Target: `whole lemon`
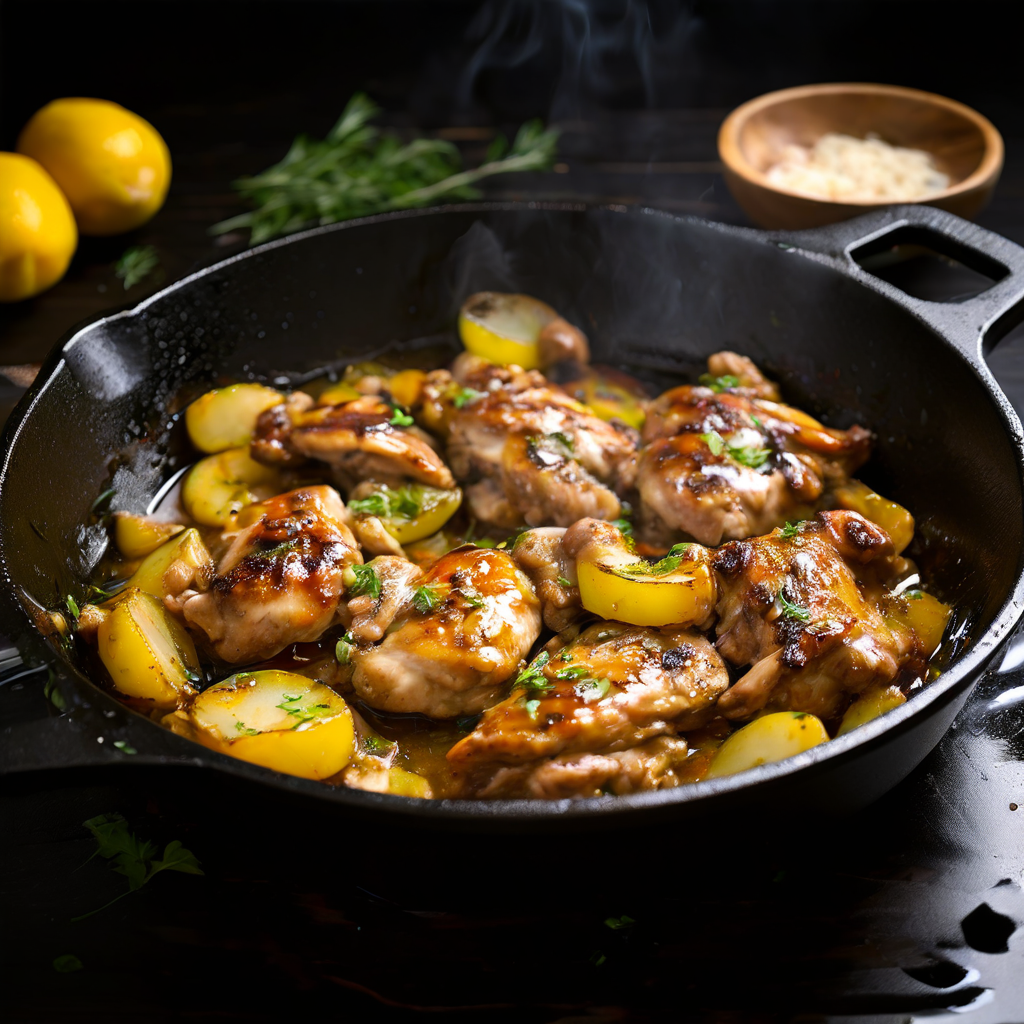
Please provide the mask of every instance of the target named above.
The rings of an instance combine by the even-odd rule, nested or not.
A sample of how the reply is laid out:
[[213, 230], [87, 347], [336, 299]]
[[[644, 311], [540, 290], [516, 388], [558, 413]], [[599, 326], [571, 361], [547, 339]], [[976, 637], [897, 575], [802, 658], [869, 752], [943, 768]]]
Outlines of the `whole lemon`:
[[89, 235], [113, 235], [133, 229], [148, 221], [163, 204], [172, 176], [169, 150], [159, 133], [144, 119], [113, 102], [86, 98], [63, 98], [48, 103], [31, 118], [18, 139], [17, 150], [36, 160], [50, 173], [69, 200], [81, 233]]
[[66, 198], [52, 178], [36, 161], [20, 154], [0, 152], [0, 301], [11, 302], [35, 295], [57, 282], [64, 274], [76, 248], [78, 235], [72, 210]]

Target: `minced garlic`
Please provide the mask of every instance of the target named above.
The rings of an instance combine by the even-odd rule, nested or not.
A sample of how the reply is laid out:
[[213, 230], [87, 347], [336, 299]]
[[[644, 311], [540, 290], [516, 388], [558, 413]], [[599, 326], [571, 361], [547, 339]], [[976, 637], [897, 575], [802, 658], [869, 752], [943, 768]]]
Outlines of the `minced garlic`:
[[864, 140], [838, 133], [826, 133], [810, 148], [792, 144], [785, 147], [782, 160], [769, 168], [767, 178], [773, 185], [828, 200], [878, 200], [885, 201], [918, 200], [947, 188], [951, 179], [936, 168], [929, 153], [919, 150], [892, 146], [871, 134]]

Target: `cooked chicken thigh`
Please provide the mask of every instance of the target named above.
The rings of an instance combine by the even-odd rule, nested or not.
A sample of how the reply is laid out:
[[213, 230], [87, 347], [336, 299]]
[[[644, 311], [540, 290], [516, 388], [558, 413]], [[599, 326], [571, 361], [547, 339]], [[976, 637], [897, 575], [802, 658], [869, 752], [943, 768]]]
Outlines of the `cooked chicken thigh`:
[[316, 640], [334, 621], [343, 589], [342, 575], [347, 567], [362, 561], [354, 536], [345, 524], [345, 509], [338, 494], [330, 487], [322, 485], [298, 489], [250, 507], [243, 513], [250, 524], [228, 538], [231, 544], [221, 558], [211, 586], [203, 593], [187, 591], [178, 599], [186, 624], [200, 635], [219, 658], [235, 665], [270, 658], [292, 643]]
[[432, 373], [420, 411], [424, 423], [447, 436], [447, 457], [456, 479], [470, 483], [466, 490], [467, 500], [476, 519], [507, 528], [519, 525], [568, 525], [585, 515], [616, 519], [622, 509], [616, 491], [625, 492], [633, 478], [637, 434], [631, 428], [602, 420], [535, 371], [495, 366], [470, 355], [456, 359], [450, 379]]
[[728, 675], [721, 658], [705, 637], [696, 631], [677, 627], [652, 628], [603, 621], [587, 628], [568, 644], [543, 653], [518, 677], [512, 695], [486, 712], [474, 730], [449, 750], [448, 760], [461, 768], [485, 763], [516, 764], [567, 753], [623, 751], [661, 735], [697, 725], [728, 685]]
[[913, 633], [890, 627], [881, 613], [890, 587], [906, 574], [909, 562], [894, 555], [892, 542], [884, 531], [852, 511], [820, 512], [813, 520], [765, 536], [729, 543], [717, 551], [713, 563], [719, 583], [717, 649], [734, 666], [752, 665], [748, 672], [718, 700], [718, 710], [729, 719], [746, 719], [765, 707], [811, 712], [827, 720], [842, 714], [852, 697], [873, 685], [893, 682], [905, 667], [920, 675], [926, 655]]
[[305, 400], [292, 397], [286, 402], [267, 411], [260, 416], [251, 450], [254, 459], [270, 464], [294, 465], [308, 458], [328, 462], [346, 491], [363, 479], [386, 481], [409, 479], [440, 488], [454, 488], [454, 481], [448, 468], [422, 432], [393, 424], [395, 410], [381, 398], [371, 395], [336, 405], [313, 407], [312, 399]]
[[[374, 610], [388, 606], [393, 615], [376, 616], [372, 625], [386, 635], [379, 645], [352, 649], [352, 684], [359, 696], [375, 709], [392, 712], [416, 712], [436, 718], [449, 718], [477, 713], [497, 700], [502, 686], [515, 672], [541, 632], [540, 604], [529, 581], [505, 551], [464, 547], [440, 557], [421, 579], [415, 566], [393, 578], [380, 574], [380, 597], [373, 602]], [[353, 614], [353, 636], [361, 639], [365, 615], [372, 614], [362, 596], [348, 605]], [[393, 598], [395, 587], [402, 589], [400, 598]]]
[[555, 527], [546, 527], [526, 531], [518, 536], [512, 549], [512, 556], [534, 585], [541, 602], [544, 624], [556, 633], [564, 630], [582, 615], [576, 569], [575, 558], [566, 552], [562, 542], [567, 529]]
[[646, 445], [641, 451], [636, 473], [642, 505], [641, 515], [648, 529], [681, 531], [708, 545], [755, 535], [809, 512], [827, 485], [839, 484], [869, 456], [871, 434], [857, 425], [845, 431], [828, 428], [799, 410], [756, 395], [773, 393], [773, 388], [752, 364], [746, 368], [735, 363], [734, 353], [719, 353], [708, 364], [740, 370], [748, 386], [681, 386], [664, 393], [651, 405], [642, 435]]

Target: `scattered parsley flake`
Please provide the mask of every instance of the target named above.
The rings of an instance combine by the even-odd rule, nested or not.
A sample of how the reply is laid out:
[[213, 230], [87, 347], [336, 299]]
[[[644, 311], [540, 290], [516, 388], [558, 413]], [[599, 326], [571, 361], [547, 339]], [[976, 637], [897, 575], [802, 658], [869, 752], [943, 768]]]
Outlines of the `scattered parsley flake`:
[[65, 598], [65, 603], [67, 610], [76, 622], [80, 616], [80, 610], [78, 605], [74, 598], [70, 595]]
[[797, 537], [800, 533], [800, 521], [794, 522], [789, 522], [787, 521], [780, 531], [780, 538], [788, 540]]
[[348, 504], [349, 510], [359, 514], [368, 514], [380, 517], [389, 515], [390, 507], [388, 500], [383, 494], [378, 493], [370, 495], [366, 498], [351, 500]]
[[720, 393], [726, 390], [739, 387], [741, 382], [738, 377], [728, 374], [716, 377], [708, 373], [699, 376], [699, 383], [704, 386], [708, 387], [716, 393]]
[[156, 270], [159, 265], [159, 258], [154, 247], [149, 245], [131, 247], [126, 250], [114, 265], [115, 276], [123, 281], [123, 285], [125, 292], [143, 280]]
[[537, 699], [533, 699], [525, 702], [525, 706], [527, 713], [531, 719], [536, 720], [539, 707], [541, 702]]
[[783, 616], [802, 622], [809, 622], [811, 618], [811, 614], [808, 609], [792, 602], [788, 600], [780, 588], [777, 599], [781, 607]]
[[713, 455], [718, 456], [725, 450], [726, 444], [721, 435], [716, 431], [711, 431], [700, 435], [700, 439], [706, 444], [711, 451]]
[[116, 740], [112, 745], [126, 755], [134, 755], [138, 753], [137, 749], [132, 746], [125, 740]]
[[422, 614], [428, 614], [434, 612], [439, 606], [443, 598], [442, 589], [438, 584], [421, 586], [415, 591], [412, 599], [415, 609]]
[[574, 686], [574, 693], [586, 704], [595, 703], [605, 698], [611, 689], [611, 682], [606, 679], [588, 678], [580, 681]]
[[364, 749], [369, 753], [376, 756], [387, 756], [398, 745], [393, 741], [380, 736], [371, 734], [366, 736], [363, 743]]
[[383, 518], [399, 518], [412, 519], [419, 515], [422, 510], [422, 502], [413, 487], [390, 488], [382, 485], [379, 490], [365, 498], [352, 500], [348, 504], [349, 510], [358, 514], [368, 514]]
[[767, 448], [736, 446], [730, 446], [717, 431], [713, 430], [698, 436], [706, 444], [713, 455], [718, 456], [724, 453], [730, 458], [742, 465], [755, 469], [759, 468], [765, 464], [771, 456], [771, 450]]
[[337, 641], [335, 649], [335, 656], [338, 663], [344, 665], [350, 662], [353, 643], [351, 634], [346, 634], [342, 638]]
[[572, 588], [574, 585], [571, 580], [561, 575], [557, 576], [557, 581], [560, 586], [567, 589]]
[[479, 391], [471, 387], [461, 387], [454, 397], [453, 402], [456, 408], [461, 409], [472, 402], [484, 396], [485, 392]]
[[241, 735], [252, 736], [259, 735], [259, 730], [248, 727], [241, 721], [236, 721], [235, 728]]
[[399, 408], [395, 408], [393, 415], [388, 423], [393, 426], [408, 427], [413, 425], [415, 421], [413, 417]]
[[372, 565], [364, 565], [352, 564], [347, 572], [351, 572], [352, 581], [348, 588], [351, 596], [369, 595], [374, 600], [379, 599], [381, 591], [381, 583], [380, 578]]
[[902, 596], [910, 600], [921, 600], [924, 596], [924, 591], [917, 588], [913, 588], [904, 591]]
[[514, 686], [518, 688], [523, 688], [529, 690], [534, 689], [551, 688], [543, 674], [543, 670], [550, 660], [550, 654], [546, 651], [542, 651], [516, 678]]
[[483, 607], [485, 603], [484, 599], [479, 593], [472, 589], [461, 588], [457, 591], [462, 597], [472, 608], [477, 609]]

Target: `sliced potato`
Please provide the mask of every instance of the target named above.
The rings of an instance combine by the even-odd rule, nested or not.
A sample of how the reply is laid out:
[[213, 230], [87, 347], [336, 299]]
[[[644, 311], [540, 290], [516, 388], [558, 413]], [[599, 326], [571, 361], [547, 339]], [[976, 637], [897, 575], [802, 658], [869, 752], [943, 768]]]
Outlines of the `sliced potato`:
[[125, 512], [116, 512], [114, 537], [117, 548], [126, 559], [135, 559], [144, 558], [159, 547], [170, 538], [183, 531], [185, 527], [176, 523], [154, 520], [148, 517]]
[[447, 490], [420, 484], [410, 484], [397, 489], [381, 484], [361, 486], [354, 493], [354, 498], [348, 502], [348, 509], [355, 514], [376, 516], [390, 535], [402, 545], [423, 539], [439, 531], [457, 510], [462, 502], [462, 491], [458, 488]]
[[761, 717], [731, 734], [717, 750], [708, 769], [707, 778], [726, 776], [748, 770], [762, 764], [784, 760], [827, 741], [829, 736], [821, 720], [810, 714], [798, 712], [777, 712]]
[[364, 396], [352, 385], [344, 380], [328, 387], [317, 399], [317, 404], [323, 406], [343, 404]]
[[540, 335], [543, 329], [558, 316], [557, 312], [545, 303], [526, 295], [491, 292], [481, 292], [470, 297], [460, 310], [458, 328], [461, 340], [468, 351], [495, 363], [504, 364], [514, 363], [528, 370], [541, 368]]
[[603, 618], [638, 625], [650, 626], [698, 624], [707, 619], [715, 604], [716, 586], [708, 550], [699, 544], [678, 545], [663, 559], [656, 563], [645, 562], [627, 548], [625, 542], [620, 550], [603, 549], [599, 561], [586, 558], [586, 551], [575, 561], [581, 602], [585, 609]]
[[[183, 587], [177, 586], [191, 569], [193, 576], [212, 576], [214, 568], [213, 560], [197, 529], [189, 528], [171, 539], [147, 556], [128, 582], [128, 586], [136, 588], [161, 600], [173, 593], [180, 593]], [[168, 574], [172, 566], [179, 562], [184, 564], [179, 572], [176, 568], [174, 579], [169, 578]]]
[[914, 630], [928, 655], [932, 655], [940, 644], [953, 608], [920, 589], [906, 591], [885, 614], [888, 621]]
[[194, 445], [205, 453], [216, 453], [248, 444], [251, 440], [258, 418], [262, 412], [284, 401], [284, 395], [273, 389], [254, 383], [242, 383], [207, 392], [188, 406], [185, 416], [187, 432]]
[[393, 767], [388, 770], [389, 793], [401, 796], [430, 799], [433, 794], [432, 789], [428, 781], [419, 775], [397, 767]]
[[116, 688], [126, 696], [153, 700], [158, 707], [172, 707], [194, 692], [191, 683], [200, 679], [199, 659], [191, 637], [155, 597], [131, 586], [118, 600], [96, 631], [98, 653]]
[[269, 497], [278, 489], [279, 474], [273, 469], [257, 462], [251, 458], [247, 447], [240, 447], [214, 454], [198, 462], [186, 477], [181, 491], [182, 502], [187, 512], [199, 523], [212, 526], [225, 526], [244, 507]]
[[906, 702], [906, 697], [897, 686], [891, 685], [884, 687], [876, 687], [868, 690], [862, 694], [852, 703], [843, 716], [837, 735], [843, 735], [893, 709], [900, 706]]
[[335, 775], [348, 765], [356, 750], [353, 716], [346, 702], [327, 686], [295, 673], [275, 670], [239, 673], [209, 688], [197, 697], [188, 711], [197, 739], [210, 748], [240, 759], [303, 778], [322, 779]]
[[915, 526], [913, 517], [908, 510], [896, 503], [877, 494], [861, 481], [852, 479], [835, 490], [835, 496], [841, 508], [857, 512], [886, 531], [892, 540], [897, 554], [901, 553], [909, 544], [913, 538]]

